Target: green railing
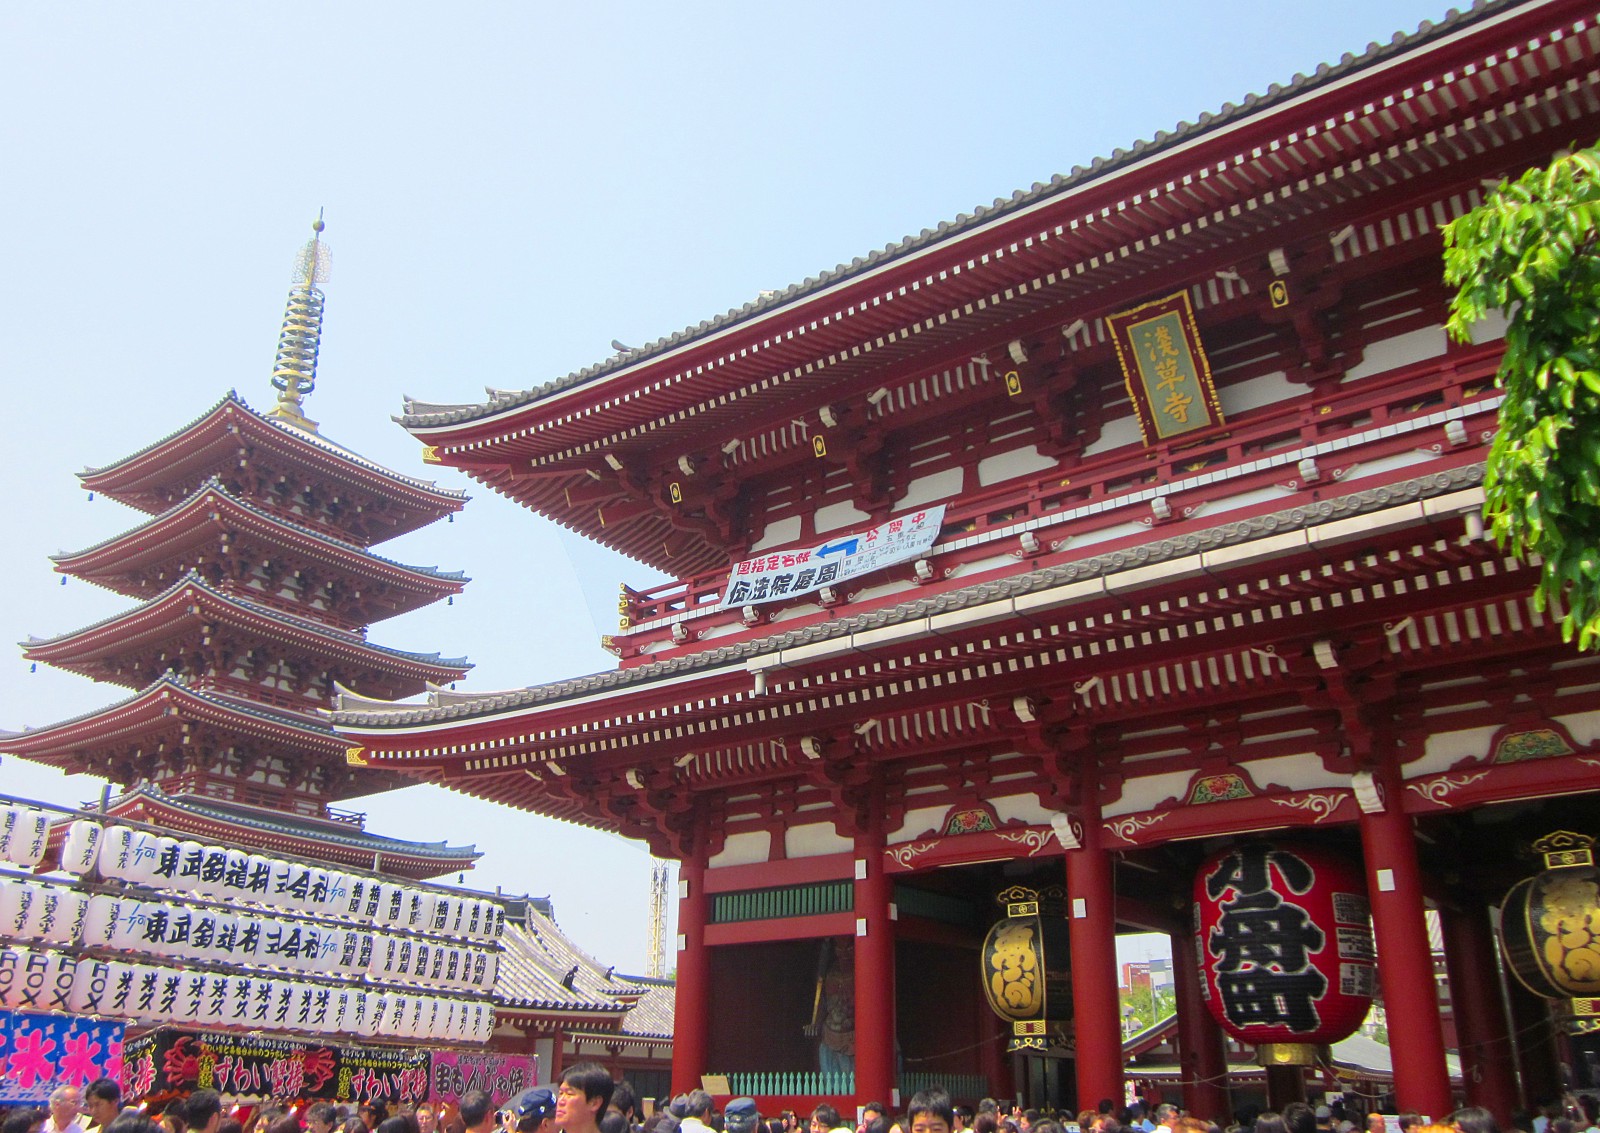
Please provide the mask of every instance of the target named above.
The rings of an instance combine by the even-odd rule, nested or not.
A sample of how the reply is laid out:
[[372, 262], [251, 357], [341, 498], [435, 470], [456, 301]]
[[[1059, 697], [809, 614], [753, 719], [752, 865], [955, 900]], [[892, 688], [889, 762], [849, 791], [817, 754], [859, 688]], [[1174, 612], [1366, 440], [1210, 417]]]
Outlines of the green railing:
[[853, 910], [853, 882], [845, 880], [784, 887], [717, 894], [712, 899], [711, 924], [798, 917], [845, 912]]
[[848, 1096], [854, 1093], [855, 1076], [853, 1072], [828, 1073], [808, 1071], [804, 1072], [756, 1072], [726, 1074], [731, 1092], [735, 1096]]
[[897, 884], [894, 890], [894, 899], [900, 914], [957, 926], [974, 926], [978, 924], [980, 917], [978, 908], [970, 901], [945, 894]]
[[900, 1075], [899, 1088], [903, 1107], [914, 1094], [933, 1087], [943, 1088], [953, 1098], [959, 1101], [976, 1101], [989, 1096], [989, 1086], [987, 1077], [980, 1074], [950, 1074], [915, 1072]]

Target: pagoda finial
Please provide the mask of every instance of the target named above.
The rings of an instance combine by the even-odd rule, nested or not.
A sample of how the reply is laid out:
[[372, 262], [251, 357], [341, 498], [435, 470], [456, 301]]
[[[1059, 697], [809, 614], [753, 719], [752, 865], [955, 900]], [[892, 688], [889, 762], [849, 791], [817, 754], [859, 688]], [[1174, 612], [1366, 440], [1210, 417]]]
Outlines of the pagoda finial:
[[325, 226], [321, 210], [313, 226], [314, 236], [298, 251], [271, 381], [279, 392], [276, 406], [265, 414], [309, 433], [318, 432], [318, 424], [301, 413], [303, 399], [314, 390], [325, 298], [319, 287], [327, 282], [331, 269], [331, 256], [328, 248], [320, 239]]

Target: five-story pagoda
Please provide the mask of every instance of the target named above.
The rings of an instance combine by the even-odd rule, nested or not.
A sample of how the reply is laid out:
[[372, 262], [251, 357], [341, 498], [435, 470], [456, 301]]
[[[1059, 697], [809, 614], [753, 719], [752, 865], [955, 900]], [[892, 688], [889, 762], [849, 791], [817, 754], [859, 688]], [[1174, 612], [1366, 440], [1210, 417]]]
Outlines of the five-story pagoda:
[[460, 592], [465, 575], [398, 563], [373, 553], [371, 547], [461, 510], [466, 495], [388, 470], [322, 437], [302, 407], [315, 382], [328, 262], [320, 218], [297, 261], [272, 378], [278, 403], [261, 414], [231, 391], [195, 421], [129, 457], [79, 474], [84, 486], [149, 516], [130, 530], [84, 550], [54, 557], [56, 570], [138, 600], [137, 606], [76, 631], [23, 643], [25, 657], [135, 690], [132, 696], [77, 718], [0, 737], [1, 750], [72, 772], [99, 775], [123, 788], [109, 811], [227, 841], [421, 878], [468, 868], [477, 855], [471, 848], [376, 837], [365, 832], [361, 816], [335, 810], [330, 803], [403, 785], [398, 776], [353, 765], [323, 715], [340, 691], [391, 700], [456, 680], [471, 667], [465, 660], [378, 646], [367, 640], [368, 625]]

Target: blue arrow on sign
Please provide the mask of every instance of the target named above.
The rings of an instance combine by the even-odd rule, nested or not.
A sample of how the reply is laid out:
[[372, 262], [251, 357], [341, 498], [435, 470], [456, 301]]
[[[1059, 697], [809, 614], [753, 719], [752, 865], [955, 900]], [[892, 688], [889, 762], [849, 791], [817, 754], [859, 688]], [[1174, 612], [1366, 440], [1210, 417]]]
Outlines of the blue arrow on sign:
[[857, 552], [859, 541], [856, 537], [833, 544], [825, 544], [817, 553], [819, 557], [841, 553], [848, 555]]

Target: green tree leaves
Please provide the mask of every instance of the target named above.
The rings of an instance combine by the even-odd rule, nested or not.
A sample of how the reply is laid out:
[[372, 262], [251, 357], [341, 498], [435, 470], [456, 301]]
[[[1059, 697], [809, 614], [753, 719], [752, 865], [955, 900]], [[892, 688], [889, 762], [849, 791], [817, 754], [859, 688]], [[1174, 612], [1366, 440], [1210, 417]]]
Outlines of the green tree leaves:
[[1506, 394], [1487, 465], [1485, 517], [1500, 547], [1541, 561], [1541, 582], [1534, 599], [1541, 610], [1553, 599], [1562, 613], [1562, 636], [1587, 651], [1600, 643], [1600, 249], [1600, 146], [1562, 157], [1494, 190], [1482, 206], [1445, 228], [1445, 281], [1457, 288], [1446, 327], [1457, 341], [1470, 341], [1472, 326], [1493, 311], [1507, 316], [1506, 348], [1497, 379]]

